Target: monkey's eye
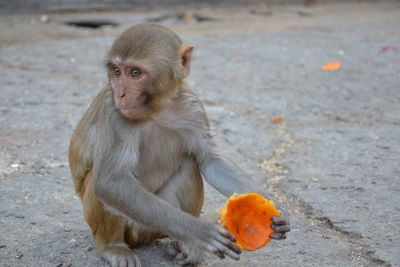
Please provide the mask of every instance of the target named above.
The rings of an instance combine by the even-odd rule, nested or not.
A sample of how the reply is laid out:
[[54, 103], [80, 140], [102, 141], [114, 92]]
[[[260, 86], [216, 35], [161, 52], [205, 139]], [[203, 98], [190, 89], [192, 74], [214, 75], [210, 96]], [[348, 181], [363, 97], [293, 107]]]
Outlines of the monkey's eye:
[[132, 77], [136, 78], [140, 77], [141, 73], [142, 74], [140, 70], [136, 68], [133, 68], [130, 73]]
[[116, 66], [112, 66], [111, 69], [113, 75], [118, 76], [122, 73], [121, 72], [120, 68], [119, 68]]

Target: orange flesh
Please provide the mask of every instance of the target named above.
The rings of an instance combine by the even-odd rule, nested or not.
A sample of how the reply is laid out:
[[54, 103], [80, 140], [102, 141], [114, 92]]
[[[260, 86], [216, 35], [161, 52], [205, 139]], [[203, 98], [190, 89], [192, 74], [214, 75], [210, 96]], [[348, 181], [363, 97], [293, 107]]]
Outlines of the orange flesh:
[[221, 219], [220, 220], [220, 224], [231, 233], [234, 235], [237, 240], [236, 244], [242, 249], [252, 251], [260, 248], [266, 245], [271, 239], [269, 235], [276, 231], [269, 227], [272, 222], [270, 218], [274, 216], [279, 217], [279, 213], [272, 203], [256, 193], [249, 193], [251, 194], [237, 195], [233, 195], [227, 202], [226, 206], [220, 210]]

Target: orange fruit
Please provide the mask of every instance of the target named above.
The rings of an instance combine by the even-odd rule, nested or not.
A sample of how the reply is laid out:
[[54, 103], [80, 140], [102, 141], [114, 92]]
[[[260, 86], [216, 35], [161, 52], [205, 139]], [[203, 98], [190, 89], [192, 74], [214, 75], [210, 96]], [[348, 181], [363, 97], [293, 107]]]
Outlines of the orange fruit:
[[236, 245], [242, 249], [252, 251], [260, 248], [266, 245], [271, 239], [269, 235], [275, 232], [270, 226], [272, 222], [270, 218], [274, 216], [279, 217], [279, 213], [272, 202], [268, 200], [256, 193], [249, 193], [251, 194], [234, 195], [227, 200], [225, 207], [220, 209], [220, 215], [221, 217], [219, 223], [232, 234], [236, 237]]

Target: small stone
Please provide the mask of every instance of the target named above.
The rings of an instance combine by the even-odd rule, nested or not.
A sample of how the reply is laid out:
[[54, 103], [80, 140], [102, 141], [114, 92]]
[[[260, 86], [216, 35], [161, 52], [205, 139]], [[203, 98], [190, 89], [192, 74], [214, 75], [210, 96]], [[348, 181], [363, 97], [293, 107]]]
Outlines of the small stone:
[[11, 164], [12, 169], [13, 168], [17, 168], [21, 167], [21, 164], [17, 163], [13, 163], [15, 164]]
[[300, 75], [304, 77], [307, 77], [308, 75], [308, 73], [306, 72], [301, 72]]
[[306, 253], [306, 251], [302, 250], [301, 249], [298, 253], [301, 255], [305, 255]]
[[44, 23], [48, 23], [49, 21], [49, 17], [46, 15], [42, 15], [40, 18], [40, 22]]

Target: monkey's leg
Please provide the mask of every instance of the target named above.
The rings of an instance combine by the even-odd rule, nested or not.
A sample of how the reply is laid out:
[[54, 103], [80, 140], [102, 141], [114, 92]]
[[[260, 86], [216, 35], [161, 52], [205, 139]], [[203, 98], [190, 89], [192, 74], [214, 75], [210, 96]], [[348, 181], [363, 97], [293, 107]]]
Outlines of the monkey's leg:
[[[175, 175], [171, 179], [162, 189], [157, 192], [158, 196], [168, 202], [172, 205], [199, 218], [204, 199], [203, 181], [197, 166], [190, 160], [186, 160], [182, 166], [181, 170]], [[190, 264], [196, 264], [200, 262], [202, 257], [202, 251], [195, 247], [190, 246], [182, 241], [167, 238], [159, 241], [161, 244], [166, 245], [168, 251], [171, 256], [175, 257], [176, 263], [183, 265]]]
[[[204, 198], [203, 182], [200, 174], [196, 166], [192, 160], [183, 160], [181, 169], [160, 189], [155, 194], [173, 206], [193, 215], [194, 216], [199, 217]], [[125, 236], [127, 243], [133, 246], [144, 244], [148, 244], [158, 238], [164, 235], [151, 229], [150, 229], [139, 223], [130, 220]]]
[[156, 194], [161, 198], [172, 205], [194, 216], [198, 217], [200, 214], [204, 199], [204, 194], [203, 183], [201, 175], [197, 167], [194, 162], [188, 159], [182, 162], [182, 166], [181, 168]]
[[96, 249], [106, 261], [107, 261], [114, 267], [126, 266], [131, 267], [136, 267], [141, 266], [140, 262], [134, 251], [128, 248], [124, 238], [126, 228], [127, 220], [122, 217], [116, 215], [106, 209], [103, 203], [94, 196], [92, 172], [89, 172], [85, 179], [83, 185], [78, 192], [81, 196], [83, 205], [85, 218], [92, 231], [95, 241]]
[[[202, 178], [195, 164], [190, 160], [184, 160], [181, 169], [161, 188], [155, 194], [173, 206], [193, 215], [197, 217], [199, 216], [203, 204], [204, 196], [203, 183]], [[151, 230], [138, 223], [130, 222], [129, 227], [131, 232], [130, 236], [125, 236], [130, 240], [128, 243], [133, 246], [144, 244], [148, 244], [156, 238], [160, 237], [162, 234]]]

